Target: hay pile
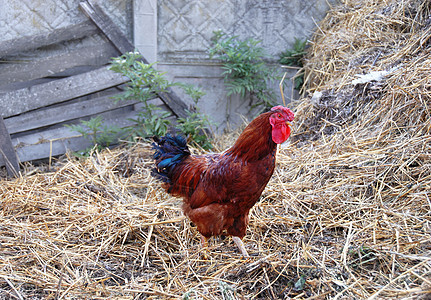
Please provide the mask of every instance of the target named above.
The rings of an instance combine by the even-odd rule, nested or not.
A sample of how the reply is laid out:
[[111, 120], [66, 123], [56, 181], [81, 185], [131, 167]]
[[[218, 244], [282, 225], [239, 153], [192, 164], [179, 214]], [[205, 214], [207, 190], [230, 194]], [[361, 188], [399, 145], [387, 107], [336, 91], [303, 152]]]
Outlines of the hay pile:
[[[91, 158], [79, 160], [70, 158], [54, 167], [52, 172], [25, 171], [33, 173], [16, 180], [2, 180], [0, 187], [0, 297], [14, 299], [82, 299], [141, 299], [146, 298], [221, 299], [366, 299], [429, 299], [431, 295], [431, 128], [431, 61], [429, 36], [431, 32], [430, 1], [386, 1], [356, 0], [333, 8], [320, 26], [313, 40], [306, 66], [308, 84], [315, 97], [305, 98], [298, 103], [295, 131], [291, 145], [279, 151], [277, 169], [261, 200], [252, 211], [249, 229], [244, 241], [252, 257], [243, 260], [230, 238], [210, 240], [210, 259], [203, 261], [198, 232], [180, 211], [180, 200], [167, 196], [150, 176], [151, 150], [147, 144], [96, 153]], [[373, 71], [387, 71], [377, 80], [352, 84], [357, 74], [367, 74]], [[221, 141], [220, 149], [230, 143]]]

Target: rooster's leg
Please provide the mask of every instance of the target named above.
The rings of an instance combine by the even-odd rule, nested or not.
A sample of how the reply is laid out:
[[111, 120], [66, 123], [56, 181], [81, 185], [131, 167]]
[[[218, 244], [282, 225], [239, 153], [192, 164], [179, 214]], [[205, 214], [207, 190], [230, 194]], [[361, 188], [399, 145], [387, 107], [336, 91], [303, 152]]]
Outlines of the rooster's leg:
[[208, 259], [208, 239], [202, 235], [201, 236], [201, 245], [203, 249], [203, 257], [204, 259]]
[[202, 235], [201, 236], [201, 242], [202, 248], [207, 248], [208, 246], [208, 239]]
[[232, 237], [232, 238], [234, 242], [237, 246], [244, 257], [249, 257], [249, 256], [243, 242], [242, 241], [239, 237], [233, 236]]

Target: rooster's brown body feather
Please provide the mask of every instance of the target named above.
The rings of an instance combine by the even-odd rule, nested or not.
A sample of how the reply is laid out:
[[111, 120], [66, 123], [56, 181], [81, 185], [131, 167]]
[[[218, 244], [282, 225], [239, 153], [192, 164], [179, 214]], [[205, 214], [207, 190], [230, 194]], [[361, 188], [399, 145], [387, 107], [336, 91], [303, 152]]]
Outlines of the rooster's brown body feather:
[[[156, 160], [157, 172], [168, 178], [165, 185], [167, 191], [173, 195], [183, 197], [183, 211], [197, 227], [200, 233], [207, 238], [225, 233], [242, 238], [245, 234], [249, 219], [249, 211], [259, 199], [274, 171], [277, 145], [272, 138], [272, 128], [269, 119], [273, 112], [267, 112], [259, 116], [248, 125], [231, 148], [220, 154], [194, 155], [186, 154], [178, 159], [179, 154], [169, 156], [162, 146], [168, 142], [158, 142], [158, 151], [155, 156]], [[161, 171], [160, 165], [166, 166], [168, 161], [171, 165]]]

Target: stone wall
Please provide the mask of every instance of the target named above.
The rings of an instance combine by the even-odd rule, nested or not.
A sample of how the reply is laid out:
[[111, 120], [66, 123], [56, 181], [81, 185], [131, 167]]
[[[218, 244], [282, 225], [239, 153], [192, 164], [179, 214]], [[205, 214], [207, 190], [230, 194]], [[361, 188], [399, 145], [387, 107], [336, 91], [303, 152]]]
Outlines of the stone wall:
[[[106, 12], [143, 53], [150, 62], [157, 62], [157, 68], [166, 72], [169, 79], [199, 86], [206, 92], [199, 105], [218, 126], [218, 130], [241, 123], [241, 115], [253, 116], [248, 111], [249, 100], [236, 97], [227, 98], [221, 74], [220, 64], [209, 58], [207, 52], [214, 30], [221, 30], [232, 35], [237, 35], [243, 39], [251, 37], [262, 41], [261, 46], [276, 60], [280, 52], [292, 47], [295, 38], [306, 38], [310, 36], [318, 21], [325, 15], [329, 3], [333, 3], [337, 0], [161, 0], [105, 0], [99, 2]], [[0, 42], [24, 36], [29, 36], [78, 23], [88, 19], [78, 8], [79, 0], [2, 0], [0, 12]], [[298, 96], [290, 86], [284, 91], [287, 101]], [[76, 46], [72, 43], [67, 45], [62, 45], [58, 51], [65, 51]], [[98, 43], [90, 38], [76, 43]], [[176, 90], [186, 101], [191, 102], [180, 90]], [[273, 86], [278, 96], [278, 82]], [[295, 71], [290, 71], [288, 77], [294, 76]], [[42, 51], [34, 55], [44, 55]]]

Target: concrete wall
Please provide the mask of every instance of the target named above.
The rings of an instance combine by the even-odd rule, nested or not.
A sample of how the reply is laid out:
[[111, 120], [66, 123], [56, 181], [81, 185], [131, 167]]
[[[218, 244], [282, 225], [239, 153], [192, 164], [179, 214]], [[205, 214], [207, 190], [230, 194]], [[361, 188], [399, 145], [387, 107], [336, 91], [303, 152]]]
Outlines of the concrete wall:
[[[88, 19], [79, 9], [79, 3], [83, 0], [0, 0], [0, 42], [6, 41], [12, 39], [38, 34], [81, 22]], [[104, 0], [99, 2], [108, 14], [129, 38], [132, 38], [133, 17], [132, 0]]]
[[[182, 0], [105, 0], [99, 2], [106, 12], [145, 55], [149, 61], [158, 62], [157, 68], [166, 72], [171, 80], [194, 84], [202, 88], [206, 93], [199, 106], [219, 125], [220, 130], [230, 125], [234, 126], [241, 122], [240, 115], [249, 115], [248, 108], [249, 101], [235, 97], [227, 99], [219, 63], [209, 60], [207, 52], [214, 30], [222, 30], [228, 34], [237, 35], [243, 39], [251, 37], [262, 41], [262, 47], [276, 60], [280, 52], [292, 47], [295, 38], [305, 38], [310, 36], [318, 21], [325, 15], [329, 3], [333, 3], [337, 0]], [[0, 42], [24, 36], [29, 36], [84, 21], [88, 18], [78, 9], [79, 0], [0, 0]], [[287, 99], [297, 97], [289, 86], [285, 93]], [[61, 47], [59, 51], [65, 51], [76, 46], [72, 43]], [[97, 40], [88, 39], [76, 43], [93, 43], [97, 44]], [[274, 87], [278, 95], [278, 82]], [[291, 71], [289, 76], [293, 76], [295, 72]], [[181, 96], [182, 90], [176, 90]], [[40, 51], [36, 55], [44, 55]], [[184, 96], [185, 101], [191, 101]]]
[[[220, 130], [230, 126], [234, 127], [242, 121], [242, 114], [253, 118], [253, 112], [249, 112], [249, 99], [242, 99], [236, 96], [227, 98], [219, 63], [209, 59], [207, 51], [211, 44], [211, 39], [215, 30], [221, 30], [229, 34], [238, 36], [242, 39], [253, 38], [262, 41], [261, 45], [272, 58], [274, 62], [278, 59], [280, 52], [292, 47], [296, 37], [304, 39], [310, 36], [316, 27], [315, 23], [324, 17], [328, 8], [328, 3], [335, 3], [335, 0], [221, 0], [143, 0], [147, 5], [137, 5], [142, 0], [135, 0], [135, 22], [134, 33], [135, 43], [141, 51], [147, 55], [152, 62], [158, 61], [157, 68], [166, 72], [171, 80], [194, 84], [202, 88], [207, 94], [202, 99], [200, 104], [201, 110], [208, 114], [218, 125]], [[298, 97], [297, 92], [293, 90], [290, 78], [297, 72], [291, 69], [288, 73], [287, 80], [288, 86], [285, 90], [285, 97], [287, 101]], [[277, 81], [273, 87], [279, 97], [278, 102], [282, 103]], [[145, 47], [140, 46], [142, 40], [147, 40]], [[278, 68], [278, 72], [281, 76], [285, 70]], [[191, 100], [184, 95], [185, 102]], [[177, 89], [178, 94], [182, 95], [181, 90]]]

